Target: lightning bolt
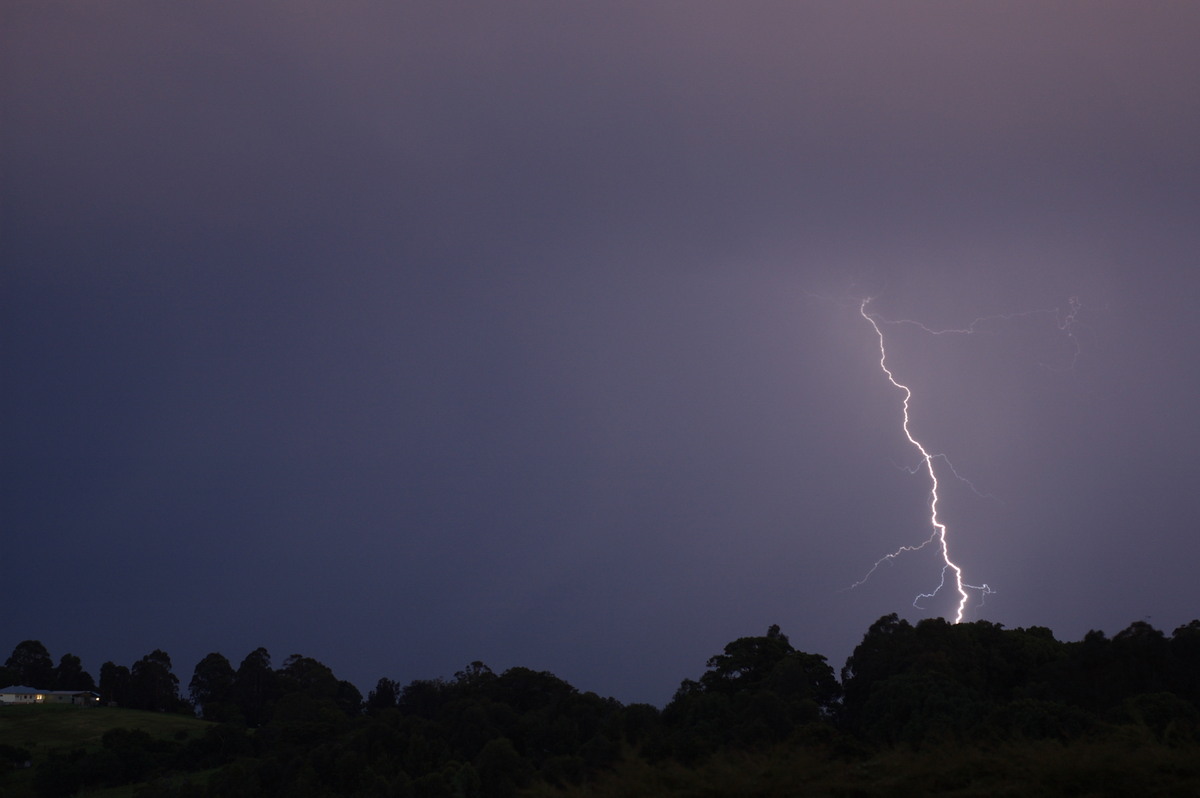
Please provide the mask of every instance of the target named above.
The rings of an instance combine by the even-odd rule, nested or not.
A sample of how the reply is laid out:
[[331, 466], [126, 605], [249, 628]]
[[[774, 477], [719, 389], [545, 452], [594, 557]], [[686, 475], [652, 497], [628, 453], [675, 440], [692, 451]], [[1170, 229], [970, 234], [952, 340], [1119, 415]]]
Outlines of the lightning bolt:
[[[962, 568], [950, 558], [947, 526], [939, 518], [939, 482], [934, 460], [940, 460], [955, 478], [965, 483], [978, 496], [999, 501], [995, 496], [979, 491], [973, 483], [958, 472], [945, 454], [929, 452], [912, 433], [909, 413], [912, 391], [908, 386], [899, 382], [887, 364], [886, 344], [881, 325], [911, 325], [930, 335], [969, 335], [990, 332], [989, 323], [1047, 315], [1052, 317], [1055, 325], [1070, 343], [1073, 350], [1069, 368], [1073, 371], [1081, 353], [1081, 344], [1076, 332], [1083, 304], [1077, 296], [1068, 298], [1068, 308], [1038, 309], [979, 317], [970, 322], [966, 327], [935, 329], [912, 319], [889, 320], [867, 311], [871, 298], [864, 298], [859, 305], [859, 313], [872, 326], [879, 341], [880, 367], [890, 383], [904, 394], [902, 427], [905, 437], [920, 455], [919, 464], [911, 468], [901, 466], [912, 475], [924, 470], [930, 479], [929, 510], [930, 536], [918, 545], [905, 545], [877, 560], [865, 576], [847, 589], [852, 589], [864, 583], [885, 563], [889, 563], [906, 553], [922, 550], [932, 545], [939, 549], [943, 562], [940, 582], [932, 592], [918, 594], [912, 604], [921, 609], [921, 600], [935, 598], [950, 581], [959, 598], [954, 623], [962, 622], [972, 590], [980, 593], [980, 603], [995, 591], [987, 584], [972, 585], [964, 581]], [[804, 292], [807, 296], [845, 308], [849, 306], [818, 294]]]
[[[966, 328], [933, 329], [918, 321], [908, 319], [888, 320], [874, 314], [869, 320], [884, 324], [909, 325], [935, 336], [954, 334], [968, 335], [984, 332], [983, 325], [998, 320], [1003, 321], [1045, 315], [1053, 316], [1055, 324], [1070, 342], [1073, 350], [1069, 370], [1074, 370], [1081, 353], [1081, 345], [1075, 330], [1078, 320], [1078, 316], [1083, 306], [1081, 300], [1076, 296], [1070, 296], [1066, 310], [1059, 308], [1045, 308], [1002, 314], [997, 314], [975, 318]], [[1047, 364], [1041, 364], [1047, 368], [1059, 370]]]
[[[940, 520], [938, 511], [939, 497], [939, 484], [934, 459], [945, 456], [930, 453], [911, 431], [909, 409], [912, 393], [911, 389], [897, 380], [888, 366], [885, 339], [877, 317], [867, 312], [867, 307], [871, 299], [862, 300], [859, 311], [862, 316], [873, 328], [879, 340], [880, 367], [890, 383], [905, 394], [902, 404], [903, 416], [902, 428], [906, 438], [920, 454], [922, 466], [930, 479], [929, 521], [933, 532], [924, 542], [914, 546], [905, 545], [879, 559], [865, 576], [851, 587], [855, 587], [867, 581], [882, 564], [893, 560], [906, 553], [921, 550], [931, 545], [938, 546], [944, 564], [939, 585], [930, 593], [919, 594], [914, 600], [913, 605], [919, 607], [921, 600], [936, 597], [946, 585], [948, 578], [959, 598], [954, 624], [962, 621], [970, 595], [967, 591], [974, 590], [985, 596], [994, 592], [987, 584], [971, 585], [964, 581], [962, 568], [950, 558], [947, 526]], [[929, 333], [939, 334], [946, 332], [970, 333], [980, 320], [975, 320], [968, 329], [958, 330], [935, 331], [918, 324]], [[1069, 333], [1075, 309], [1073, 305], [1071, 316], [1067, 316], [1066, 326], [1059, 326]]]
[[[982, 491], [968, 478], [959, 472], [944, 452], [932, 455], [933, 458], [942, 460], [955, 478], [967, 486], [974, 494], [982, 499], [991, 500], [1003, 505], [1005, 502], [999, 498], [987, 492]], [[897, 467], [911, 475], [916, 475], [923, 467], [921, 463], [915, 466], [898, 465]]]

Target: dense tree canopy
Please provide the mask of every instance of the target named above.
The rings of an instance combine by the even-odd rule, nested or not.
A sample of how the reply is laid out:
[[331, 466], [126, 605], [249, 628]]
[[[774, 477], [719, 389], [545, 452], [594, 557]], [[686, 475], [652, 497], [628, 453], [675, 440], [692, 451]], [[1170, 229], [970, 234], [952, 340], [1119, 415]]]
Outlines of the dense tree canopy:
[[723, 652], [710, 658], [707, 663], [708, 670], [697, 681], [685, 680], [662, 715], [668, 732], [660, 752], [691, 760], [704, 756], [721, 747], [758, 745], [782, 741], [801, 730], [829, 719], [837, 707], [840, 689], [832, 669], [821, 655], [809, 654], [795, 650], [778, 626], [770, 626], [765, 636], [740, 638], [725, 646]]
[[54, 666], [49, 652], [41, 642], [36, 640], [25, 640], [16, 646], [0, 672], [0, 686], [19, 685], [47, 690], [78, 691], [96, 691], [97, 687], [91, 675], [84, 670], [81, 659], [73, 654], [67, 653], [60, 658], [58, 666]]
[[[38, 765], [35, 783], [41, 796], [73, 795], [82, 785], [113, 786], [172, 771], [204, 771], [204, 787], [157, 787], [161, 796], [270, 795], [512, 796], [538, 779], [556, 786], [582, 783], [627, 756], [696, 765], [729, 751], [763, 751], [782, 745], [836, 759], [901, 747], [1051, 740], [1138, 739], [1158, 745], [1200, 747], [1200, 620], [1181, 626], [1169, 636], [1140, 621], [1112, 637], [1093, 631], [1077, 642], [1059, 642], [1046, 628], [1010, 629], [986, 621], [952, 624], [937, 618], [911, 623], [889, 614], [872, 624], [842, 670], [840, 683], [823, 656], [797, 650], [776, 625], [760, 636], [739, 637], [709, 659], [699, 679], [686, 679], [663, 711], [584, 693], [551, 673], [516, 666], [498, 674], [474, 661], [448, 679], [419, 679], [406, 684], [382, 677], [364, 700], [356, 687], [313, 658], [294, 654], [275, 669], [265, 648], [250, 651], [236, 670], [222, 654], [213, 651], [195, 665], [184, 702], [167, 653], [157, 649], [128, 667], [106, 661], [99, 674], [104, 701], [158, 711], [198, 711], [215, 722], [204, 736], [186, 743], [156, 740], [137, 732], [106, 733], [101, 750], [80, 750]], [[9, 659], [13, 672], [43, 673], [49, 654], [35, 641], [24, 641]], [[65, 654], [51, 674], [60, 684], [79, 684], [87, 677], [78, 658]]]
[[395, 708], [400, 694], [401, 687], [396, 681], [382, 676], [377, 683], [376, 687], [369, 692], [365, 704], [366, 711], [371, 714], [387, 709]]
[[[1067, 739], [1108, 724], [1129, 722], [1146, 715], [1137, 707], [1154, 704], [1159, 714], [1170, 711], [1176, 732], [1191, 735], [1195, 728], [1191, 712], [1180, 707], [1185, 704], [1195, 707], [1195, 675], [1200, 667], [1200, 646], [1194, 646], [1200, 626], [1182, 626], [1170, 639], [1144, 622], [1137, 622], [1110, 639], [1095, 630], [1076, 643], [1060, 643], [1043, 627], [1007, 630], [990, 622], [951, 624], [942, 619], [925, 619], [913, 626], [891, 614], [873, 624], [843, 669], [844, 704], [840, 716], [843, 727], [870, 740], [889, 743], [1002, 736], [1015, 738], [1048, 737]], [[1160, 697], [1167, 694], [1179, 699], [1179, 703]]]
[[52, 689], [70, 691], [96, 691], [96, 686], [92, 676], [83, 669], [81, 659], [73, 654], [67, 653], [60, 658], [59, 665], [55, 668]]
[[49, 653], [43, 644], [36, 640], [27, 640], [19, 643], [5, 663], [5, 667], [11, 672], [15, 682], [26, 686], [47, 689], [54, 683], [54, 665]]
[[212, 652], [204, 657], [195, 667], [189, 686], [189, 695], [192, 701], [200, 710], [204, 719], [219, 721], [232, 721], [239, 717], [234, 697], [234, 686], [235, 672], [227, 657], [217, 652]]
[[175, 711], [183, 707], [179, 693], [179, 679], [172, 671], [172, 665], [169, 655], [160, 649], [156, 649], [133, 664], [130, 670], [129, 697], [130, 705], [135, 708], [157, 711]]
[[265, 648], [259, 647], [247, 655], [242, 661], [235, 674], [233, 689], [234, 700], [246, 723], [253, 728], [262, 725], [269, 717], [271, 709], [279, 693], [279, 678], [271, 667], [271, 656]]
[[99, 690], [101, 698], [101, 702], [107, 705], [128, 706], [130, 701], [130, 690], [131, 678], [129, 668], [107, 660], [101, 667], [100, 672]]

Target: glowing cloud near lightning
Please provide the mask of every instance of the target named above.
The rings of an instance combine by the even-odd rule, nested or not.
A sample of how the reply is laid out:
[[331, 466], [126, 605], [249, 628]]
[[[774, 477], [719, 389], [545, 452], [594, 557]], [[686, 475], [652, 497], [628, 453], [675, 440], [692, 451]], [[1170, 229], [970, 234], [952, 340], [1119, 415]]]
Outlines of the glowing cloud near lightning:
[[[905, 437], [920, 454], [923, 467], [930, 479], [929, 521], [932, 531], [926, 541], [914, 546], [903, 546], [879, 559], [868, 573], [851, 587], [856, 587], [866, 581], [883, 563], [893, 560], [904, 553], [921, 550], [932, 544], [938, 547], [944, 564], [941, 573], [941, 582], [932, 592], [919, 594], [914, 600], [914, 606], [919, 606], [920, 600], [937, 596], [946, 585], [948, 577], [959, 598], [954, 623], [962, 621], [970, 595], [967, 590], [975, 590], [986, 596], [994, 591], [986, 584], [972, 585], [964, 581], [962, 568], [951, 559], [947, 528], [938, 515], [939, 493], [939, 483], [934, 463], [935, 459], [945, 456], [930, 453], [914, 435], [910, 426], [909, 406], [913, 393], [908, 386], [898, 381], [888, 366], [885, 340], [879, 320], [867, 311], [870, 298], [862, 300], [859, 310], [863, 318], [871, 324], [879, 340], [880, 367], [890, 383], [903, 392], [903, 420], [902, 427]], [[967, 329], [953, 332], [971, 332]]]

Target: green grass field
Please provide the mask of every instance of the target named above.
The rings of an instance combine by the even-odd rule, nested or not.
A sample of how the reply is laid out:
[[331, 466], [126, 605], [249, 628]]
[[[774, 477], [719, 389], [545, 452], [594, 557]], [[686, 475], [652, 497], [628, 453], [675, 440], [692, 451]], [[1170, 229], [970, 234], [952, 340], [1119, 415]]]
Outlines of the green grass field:
[[[153, 737], [180, 740], [199, 736], [210, 726], [208, 722], [185, 716], [110, 707], [81, 707], [65, 705], [0, 706], [0, 744], [25, 749], [30, 753], [34, 768], [47, 759], [53, 751], [81, 748], [92, 750], [100, 748], [103, 734], [112, 729], [142, 730]], [[0, 796], [16, 798], [33, 795], [32, 786], [33, 767], [0, 772]], [[111, 795], [132, 794], [127, 788], [124, 793], [112, 791]], [[89, 794], [106, 795], [111, 793], [94, 792]]]
[[117, 728], [142, 730], [154, 737], [177, 739], [201, 735], [210, 724], [188, 716], [110, 707], [81, 707], [65, 705], [36, 705], [26, 706], [0, 707], [0, 743], [27, 749], [33, 755], [35, 764], [50, 751], [58, 748], [99, 747], [102, 735], [108, 730]]

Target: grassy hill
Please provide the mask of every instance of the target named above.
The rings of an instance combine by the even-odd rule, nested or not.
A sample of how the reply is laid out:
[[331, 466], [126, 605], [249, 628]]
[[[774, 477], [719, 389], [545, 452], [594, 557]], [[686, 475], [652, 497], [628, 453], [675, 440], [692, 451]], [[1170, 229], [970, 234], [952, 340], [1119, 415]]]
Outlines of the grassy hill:
[[117, 728], [142, 730], [155, 737], [181, 739], [202, 734], [210, 723], [189, 716], [111, 707], [94, 707], [88, 708], [65, 705], [33, 705], [24, 706], [0, 707], [0, 743], [27, 749], [33, 754], [35, 763], [52, 749], [99, 746], [102, 735], [108, 730]]
[[[186, 715], [178, 715], [110, 707], [81, 707], [64, 705], [0, 706], [0, 745], [10, 746], [28, 751], [34, 767], [48, 759], [52, 751], [82, 748], [92, 750], [100, 749], [102, 736], [112, 729], [141, 730], [155, 738], [181, 740], [200, 736], [212, 724]], [[32, 796], [32, 768], [0, 771], [0, 796]]]
[[1200, 748], [1197, 744], [1167, 745], [1134, 734], [1105, 739], [1021, 742], [990, 745], [945, 745], [891, 748], [850, 756], [838, 756], [822, 750], [784, 744], [762, 752], [725, 751], [694, 768], [669, 761], [653, 764], [632, 756], [584, 785], [564, 789], [538, 784], [525, 792], [529, 798], [783, 798], [797, 795], [818, 798], [925, 798], [932, 795], [950, 798], [1055, 798], [1059, 796], [1173, 798], [1200, 796]]

